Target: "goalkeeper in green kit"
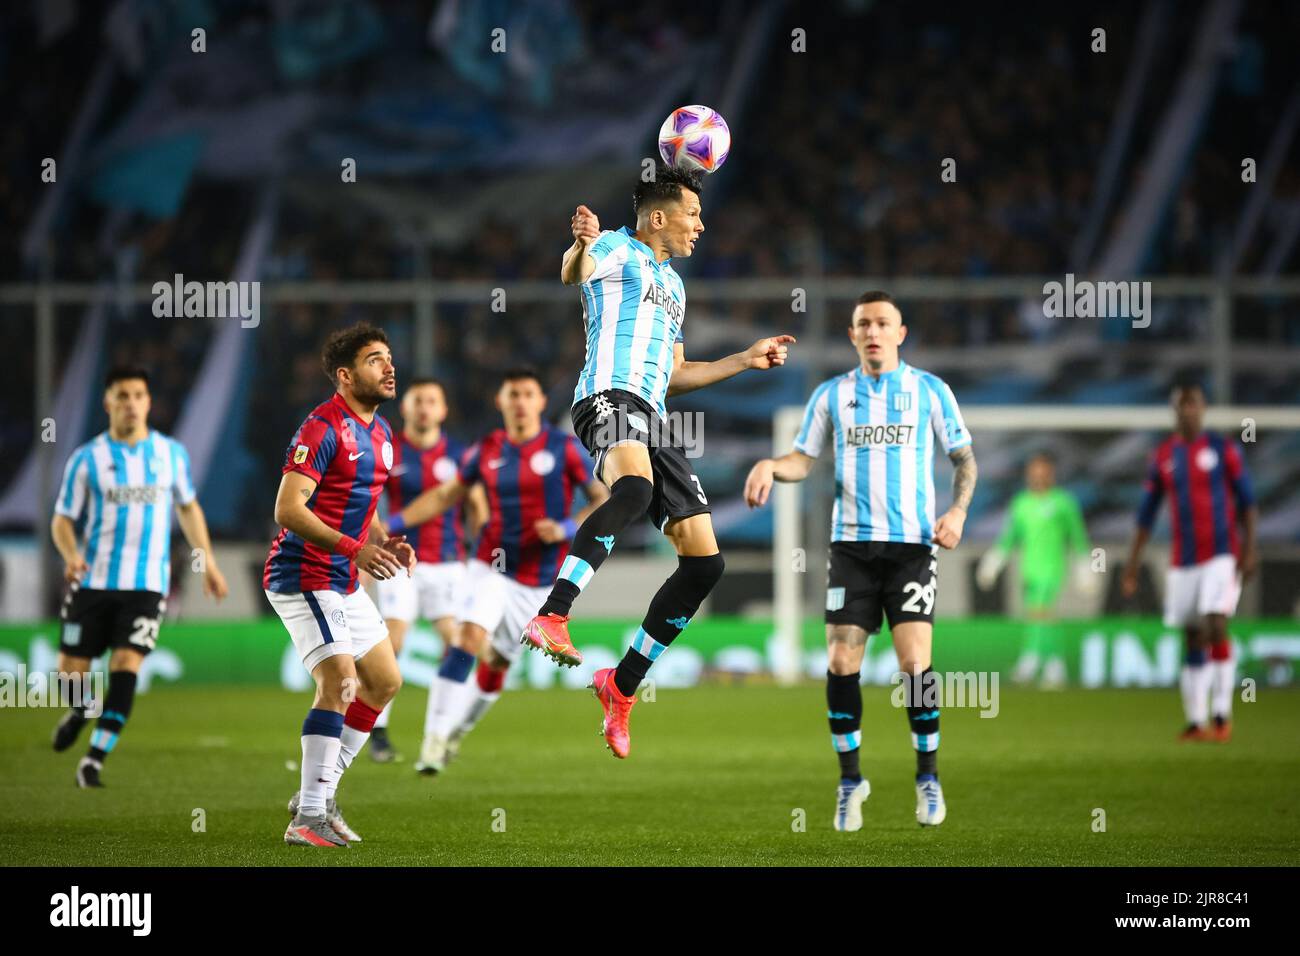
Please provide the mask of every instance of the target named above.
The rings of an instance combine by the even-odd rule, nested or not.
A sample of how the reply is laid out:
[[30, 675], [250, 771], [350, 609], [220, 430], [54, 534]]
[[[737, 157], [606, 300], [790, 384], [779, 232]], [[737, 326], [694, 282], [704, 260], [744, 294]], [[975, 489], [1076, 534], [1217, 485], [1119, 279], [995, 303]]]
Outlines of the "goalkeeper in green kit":
[[1066, 678], [1065, 662], [1061, 652], [1055, 607], [1069, 568], [1071, 555], [1075, 556], [1078, 587], [1088, 595], [1096, 592], [1096, 582], [1086, 561], [1090, 548], [1079, 503], [1071, 493], [1055, 486], [1055, 464], [1050, 455], [1042, 451], [1032, 456], [1026, 464], [1025, 477], [1026, 487], [1013, 498], [1001, 537], [979, 562], [976, 575], [977, 586], [986, 591], [992, 588], [1012, 552], [1019, 548], [1025, 622], [1025, 641], [1012, 678], [1015, 683], [1029, 683], [1041, 672], [1041, 686], [1046, 689], [1063, 688]]

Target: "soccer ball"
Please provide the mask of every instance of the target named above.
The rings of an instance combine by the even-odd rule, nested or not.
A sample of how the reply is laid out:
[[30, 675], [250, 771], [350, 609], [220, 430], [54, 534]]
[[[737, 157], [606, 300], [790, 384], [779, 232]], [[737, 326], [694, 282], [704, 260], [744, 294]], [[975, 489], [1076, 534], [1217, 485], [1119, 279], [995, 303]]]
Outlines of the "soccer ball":
[[731, 142], [728, 126], [721, 115], [707, 106], [693, 105], [675, 109], [664, 122], [659, 132], [659, 148], [661, 156], [667, 165], [685, 170], [713, 173], [723, 165], [729, 153]]

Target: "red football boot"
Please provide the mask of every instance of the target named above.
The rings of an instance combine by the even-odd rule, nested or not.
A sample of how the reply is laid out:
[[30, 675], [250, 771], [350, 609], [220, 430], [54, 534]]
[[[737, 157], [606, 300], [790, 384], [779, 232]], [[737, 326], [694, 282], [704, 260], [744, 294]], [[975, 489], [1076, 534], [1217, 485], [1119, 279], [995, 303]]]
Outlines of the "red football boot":
[[1198, 725], [1189, 725], [1179, 736], [1179, 741], [1184, 742], [1197, 742], [1210, 740], [1211, 736], [1203, 728]]
[[1215, 724], [1210, 732], [1212, 739], [1218, 742], [1230, 742], [1232, 733], [1232, 724], [1230, 720], [1224, 720], [1220, 722], [1216, 720]]
[[541, 651], [562, 666], [575, 666], [582, 662], [582, 655], [572, 643], [568, 631], [568, 617], [554, 614], [538, 614], [526, 625], [520, 642]]
[[605, 715], [602, 724], [602, 732], [608, 747], [616, 757], [622, 759], [627, 757], [630, 747], [628, 720], [631, 709], [636, 699], [636, 695], [624, 696], [617, 687], [614, 680], [615, 668], [610, 667], [596, 671], [591, 686], [601, 704]]

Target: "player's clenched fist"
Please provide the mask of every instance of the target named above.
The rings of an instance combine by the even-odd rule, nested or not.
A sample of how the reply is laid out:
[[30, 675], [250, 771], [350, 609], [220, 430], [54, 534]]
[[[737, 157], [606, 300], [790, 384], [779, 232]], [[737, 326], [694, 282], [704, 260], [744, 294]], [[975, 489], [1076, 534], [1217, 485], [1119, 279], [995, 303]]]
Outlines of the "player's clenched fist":
[[961, 538], [966, 514], [960, 508], [953, 508], [943, 514], [936, 522], [932, 536], [934, 542], [946, 549], [955, 549]]
[[588, 245], [600, 236], [600, 225], [597, 217], [586, 205], [578, 205], [571, 221], [573, 234], [576, 241], [584, 245]]

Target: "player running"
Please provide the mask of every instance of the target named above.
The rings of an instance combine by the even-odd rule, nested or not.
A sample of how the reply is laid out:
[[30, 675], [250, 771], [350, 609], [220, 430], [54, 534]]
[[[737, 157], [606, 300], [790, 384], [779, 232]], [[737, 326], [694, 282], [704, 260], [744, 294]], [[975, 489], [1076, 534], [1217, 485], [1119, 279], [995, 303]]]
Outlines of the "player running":
[[[859, 766], [862, 704], [859, 673], [869, 635], [877, 633], [886, 614], [901, 673], [910, 676], [907, 712], [916, 758], [916, 816], [922, 826], [942, 824], [947, 812], [937, 773], [939, 706], [932, 696], [939, 677], [931, 668], [932, 628], [937, 582], [936, 546], [952, 549], [959, 543], [978, 474], [970, 439], [951, 389], [936, 376], [903, 363], [897, 353], [908, 331], [890, 295], [876, 290], [859, 296], [848, 332], [859, 355], [860, 367], [822, 383], [812, 394], [793, 450], [780, 458], [759, 461], [749, 473], [743, 494], [753, 508], [765, 504], [774, 481], [803, 481], [830, 437], [835, 453], [836, 486], [825, 617], [829, 656], [827, 699], [832, 742], [839, 759], [841, 777], [834, 820], [835, 830], [854, 831], [862, 827], [861, 807], [871, 790]], [[936, 440], [954, 464], [953, 505], [935, 521], [933, 459]]]
[[[227, 585], [213, 555], [205, 516], [196, 498], [187, 451], [177, 440], [147, 427], [151, 401], [147, 373], [140, 369], [118, 367], [107, 373], [103, 405], [109, 419], [108, 430], [75, 449], [69, 457], [51, 525], [52, 540], [64, 561], [68, 591], [61, 609], [60, 675], [78, 675], [84, 689], [92, 660], [109, 650], [107, 689], [87, 754], [78, 763], [75, 779], [79, 788], [101, 787], [102, 765], [117, 744], [132, 707], [140, 666], [156, 645], [170, 583], [171, 514], [173, 506], [186, 541], [203, 555], [204, 593], [218, 600], [227, 596]], [[92, 704], [83, 697], [64, 714], [54, 732], [53, 749], [61, 752], [72, 746], [89, 717]], [[82, 548], [78, 546], [76, 524], [85, 514]]]
[[[470, 489], [481, 488], [486, 492], [488, 518], [474, 557], [467, 566], [458, 617], [461, 624], [430, 689], [424, 740], [416, 769], [425, 774], [438, 774], [458, 751], [461, 741], [500, 697], [507, 670], [523, 651], [518, 636], [557, 577], [577, 526], [609, 497], [605, 487], [593, 479], [591, 460], [574, 437], [542, 423], [546, 397], [536, 373], [528, 368], [507, 372], [495, 400], [504, 422], [467, 452], [458, 473], [418, 497], [389, 522], [394, 534], [417, 527], [461, 501]], [[590, 502], [576, 514], [569, 514], [576, 488], [583, 488]], [[476, 656], [480, 659], [474, 687], [467, 680]]]
[[388, 538], [370, 526], [377, 502], [394, 462], [391, 427], [376, 411], [381, 402], [395, 398], [395, 371], [385, 332], [363, 323], [334, 332], [324, 344], [323, 367], [337, 392], [308, 416], [289, 444], [274, 512], [281, 529], [269, 550], [262, 583], [272, 607], [281, 618], [316, 685], [315, 699], [302, 726], [301, 787], [288, 804], [291, 820], [284, 836], [285, 843], [338, 848], [360, 839], [339, 813], [335, 796], [340, 779], [369, 736], [379, 714], [400, 688], [401, 677], [383, 619], [365, 591], [358, 587], [358, 568], [383, 581], [416, 564], [414, 549], [399, 536]]
[[1026, 620], [1025, 643], [1013, 674], [1013, 681], [1024, 684], [1035, 679], [1041, 666], [1041, 688], [1058, 690], [1066, 685], [1066, 670], [1056, 618], [1056, 607], [1072, 554], [1075, 558], [1076, 580], [1084, 593], [1096, 593], [1096, 578], [1086, 561], [1090, 546], [1079, 502], [1070, 492], [1055, 485], [1055, 463], [1049, 452], [1041, 451], [1031, 456], [1025, 467], [1026, 488], [1018, 492], [1012, 500], [1002, 532], [996, 544], [986, 552], [977, 566], [976, 581], [981, 590], [991, 590], [1012, 552], [1019, 550], [1024, 613]]
[[628, 719], [635, 692], [651, 665], [684, 629], [721, 576], [725, 565], [714, 535], [707, 498], [686, 457], [679, 434], [666, 423], [665, 397], [692, 391], [729, 378], [749, 368], [770, 369], [785, 363], [790, 335], [761, 339], [747, 350], [713, 362], [686, 362], [682, 334], [685, 305], [684, 285], [670, 263], [671, 257], [689, 257], [702, 231], [699, 175], [659, 166], [652, 181], [638, 181], [632, 196], [637, 227], [602, 232], [595, 213], [579, 205], [571, 221], [574, 242], [562, 259], [561, 281], [579, 287], [587, 336], [585, 364], [575, 390], [572, 418], [577, 437], [596, 460], [596, 474], [611, 490], [610, 498], [581, 523], [554, 587], [521, 638], [563, 665], [576, 665], [582, 658], [570, 639], [567, 624], [571, 605], [611, 552], [621, 532], [644, 515], [671, 541], [679, 557], [678, 567], [657, 592], [630, 647], [617, 667], [595, 671], [592, 686], [604, 709], [603, 734], [615, 757], [625, 758], [629, 750]]
[[[463, 523], [460, 509], [454, 509], [418, 527], [411, 541], [418, 562], [410, 576], [400, 574], [377, 584], [378, 606], [384, 617], [394, 654], [400, 654], [409, 624], [419, 615], [431, 622], [447, 648], [455, 632], [455, 602], [459, 594], [465, 556]], [[401, 403], [403, 430], [394, 443], [394, 462], [386, 484], [388, 514], [394, 515], [424, 492], [454, 477], [466, 446], [441, 430], [448, 414], [445, 390], [436, 379], [425, 378], [412, 381], [406, 388]], [[394, 701], [390, 701], [382, 710], [370, 735], [370, 756], [379, 763], [400, 759], [388, 738], [386, 730]]]
[[[1235, 668], [1227, 621], [1235, 612], [1242, 586], [1257, 568], [1256, 532], [1258, 512], [1252, 487], [1238, 443], [1218, 434], [1204, 431], [1205, 395], [1198, 384], [1179, 384], [1171, 391], [1177, 430], [1160, 444], [1150, 459], [1136, 530], [1121, 579], [1122, 594], [1131, 598], [1137, 591], [1139, 565], [1163, 497], [1168, 496], [1171, 531], [1171, 556], [1166, 588], [1164, 626], [1185, 628], [1186, 653], [1180, 686], [1187, 726], [1179, 739], [1229, 741]], [[1208, 728], [1207, 694], [1211, 697], [1213, 728]], [[1244, 527], [1244, 542], [1239, 542], [1236, 524], [1239, 516]]]

